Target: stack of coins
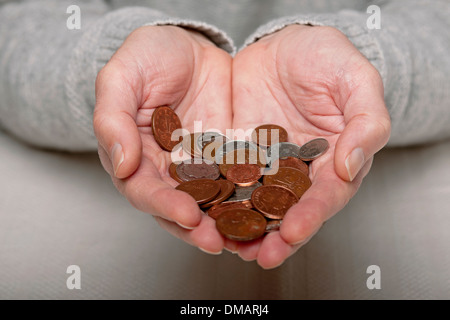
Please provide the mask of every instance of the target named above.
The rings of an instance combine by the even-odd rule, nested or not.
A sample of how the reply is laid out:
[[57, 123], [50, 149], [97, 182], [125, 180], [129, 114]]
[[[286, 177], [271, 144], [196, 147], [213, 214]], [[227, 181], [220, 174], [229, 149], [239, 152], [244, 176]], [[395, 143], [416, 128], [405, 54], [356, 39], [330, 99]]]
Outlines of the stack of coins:
[[312, 140], [301, 146], [288, 142], [288, 132], [283, 128], [274, 124], [265, 124], [255, 128], [251, 136], [251, 141], [231, 141], [222, 134], [215, 132], [202, 132], [190, 134], [175, 141], [171, 140], [173, 131], [181, 128], [181, 121], [171, 107], [164, 106], [156, 108], [152, 116], [152, 129], [155, 139], [162, 149], [170, 152], [181, 146], [192, 158], [178, 163], [170, 163], [169, 175], [180, 184], [175, 189], [186, 192], [194, 198], [203, 212], [216, 220], [216, 227], [221, 234], [227, 238], [239, 241], [247, 241], [259, 238], [268, 232], [278, 230], [287, 211], [296, 204], [311, 185], [309, 174], [309, 164], [328, 150], [328, 143], [326, 139], [320, 138]]

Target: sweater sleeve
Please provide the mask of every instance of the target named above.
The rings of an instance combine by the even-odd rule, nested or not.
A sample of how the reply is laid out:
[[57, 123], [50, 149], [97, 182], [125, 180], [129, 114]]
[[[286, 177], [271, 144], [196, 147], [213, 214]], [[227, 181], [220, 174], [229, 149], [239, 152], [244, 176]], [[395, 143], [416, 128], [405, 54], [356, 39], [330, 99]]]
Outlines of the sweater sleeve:
[[[144, 25], [162, 25], [169, 24], [192, 28], [206, 35], [218, 46], [231, 53], [234, 51], [232, 41], [221, 31], [210, 25], [201, 22], [170, 17], [161, 12], [143, 7], [129, 7], [111, 10], [106, 1], [80, 1], [52, 0], [34, 1], [7, 2], [0, 6], [0, 127], [28, 144], [44, 148], [71, 151], [88, 151], [97, 149], [97, 142], [93, 132], [92, 119], [95, 102], [95, 81], [97, 74], [133, 30]], [[75, 3], [80, 7], [80, 28], [72, 30], [66, 26], [71, 15], [67, 9]]]
[[369, 29], [367, 21], [373, 13], [359, 12], [349, 10], [341, 11], [335, 14], [307, 15], [297, 15], [274, 20], [260, 27], [246, 39], [244, 47], [249, 45], [265, 35], [275, 32], [290, 24], [307, 24], [319, 26], [331, 26], [341, 30], [361, 52], [378, 70], [382, 78], [385, 90], [385, 101], [391, 117], [393, 131], [387, 146], [402, 146], [436, 141], [450, 138], [450, 57], [450, 18], [450, 1], [397, 0], [395, 1], [386, 1], [380, 7], [380, 29]]

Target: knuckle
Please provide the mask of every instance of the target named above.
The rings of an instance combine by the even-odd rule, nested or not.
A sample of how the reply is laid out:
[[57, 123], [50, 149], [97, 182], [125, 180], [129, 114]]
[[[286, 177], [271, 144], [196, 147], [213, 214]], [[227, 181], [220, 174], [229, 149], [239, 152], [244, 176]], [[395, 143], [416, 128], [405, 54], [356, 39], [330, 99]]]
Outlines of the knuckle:
[[330, 33], [334, 35], [334, 34], [343, 35], [343, 33], [339, 30], [333, 27], [329, 26], [320, 26], [320, 28], [323, 32]]
[[102, 137], [105, 133], [106, 123], [107, 117], [101, 112], [96, 108], [94, 111], [93, 121], [93, 125], [94, 133], [98, 139], [102, 138]]
[[336, 39], [336, 38], [340, 39], [344, 39], [347, 41], [349, 41], [347, 37], [343, 32], [338, 29], [334, 27], [328, 26], [321, 26], [317, 28], [318, 32], [319, 32], [324, 36], [331, 39]]
[[391, 122], [389, 116], [385, 116], [380, 119], [379, 120], [378, 122], [380, 130], [380, 134], [384, 139], [386, 143], [389, 138], [391, 133]]
[[106, 73], [109, 66], [108, 62], [107, 64], [102, 67], [97, 74], [95, 84], [96, 90], [97, 92], [101, 84], [105, 79], [105, 73]]
[[[383, 115], [376, 118], [372, 116], [366, 119], [365, 124], [368, 130], [369, 137], [374, 140], [385, 145], [388, 141], [390, 136], [391, 130], [391, 124], [389, 116]], [[383, 146], [378, 146], [381, 147]]]
[[382, 79], [380, 74], [378, 70], [367, 60], [366, 61], [366, 67], [364, 71], [364, 74], [365, 72], [367, 78], [373, 82], [375, 82], [382, 86]]

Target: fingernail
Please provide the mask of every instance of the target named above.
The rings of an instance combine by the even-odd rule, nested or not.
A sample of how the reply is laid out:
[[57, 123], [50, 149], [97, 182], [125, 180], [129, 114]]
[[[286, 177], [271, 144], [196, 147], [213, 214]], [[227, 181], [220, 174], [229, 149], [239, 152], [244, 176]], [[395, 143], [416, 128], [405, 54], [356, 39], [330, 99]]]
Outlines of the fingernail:
[[232, 250], [226, 247], [224, 247], [225, 250], [233, 254], [237, 254], [237, 251]]
[[124, 155], [121, 144], [117, 143], [115, 143], [112, 149], [111, 155], [114, 172], [114, 173], [117, 177], [117, 172], [124, 160]]
[[206, 253], [213, 255], [218, 255], [222, 254], [222, 250], [218, 252], [212, 252], [207, 250], [200, 247], [199, 248], [200, 250]]
[[289, 244], [292, 246], [302, 245], [306, 243], [308, 241], [308, 237], [307, 239], [304, 239], [294, 243]]
[[190, 227], [183, 225], [180, 223], [176, 221], [175, 221], [179, 226], [185, 229], [192, 230], [196, 228], [194, 227]]
[[364, 165], [365, 159], [364, 153], [362, 149], [358, 147], [353, 150], [347, 157], [345, 161], [345, 165], [349, 176], [350, 181], [354, 181], [353, 180]]

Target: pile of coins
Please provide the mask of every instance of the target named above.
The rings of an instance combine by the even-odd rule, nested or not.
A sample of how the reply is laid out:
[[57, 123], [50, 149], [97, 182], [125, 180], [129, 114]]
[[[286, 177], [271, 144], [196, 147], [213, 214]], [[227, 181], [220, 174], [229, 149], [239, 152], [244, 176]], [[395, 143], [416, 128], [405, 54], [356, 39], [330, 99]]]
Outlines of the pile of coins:
[[155, 139], [163, 150], [172, 151], [180, 147], [192, 157], [179, 163], [170, 163], [169, 175], [180, 184], [175, 188], [185, 192], [193, 197], [203, 212], [216, 220], [216, 228], [226, 238], [239, 241], [247, 241], [259, 238], [267, 232], [278, 230], [287, 211], [298, 202], [301, 197], [311, 185], [309, 177], [309, 163], [323, 154], [329, 149], [327, 139], [320, 138], [312, 140], [301, 146], [288, 142], [288, 133], [283, 127], [273, 124], [265, 124], [254, 129], [250, 141], [236, 140], [230, 141], [226, 136], [216, 132], [196, 132], [183, 137], [176, 141], [172, 141], [172, 133], [177, 129], [181, 129], [181, 121], [173, 110], [167, 106], [157, 107], [152, 116], [152, 130]]

